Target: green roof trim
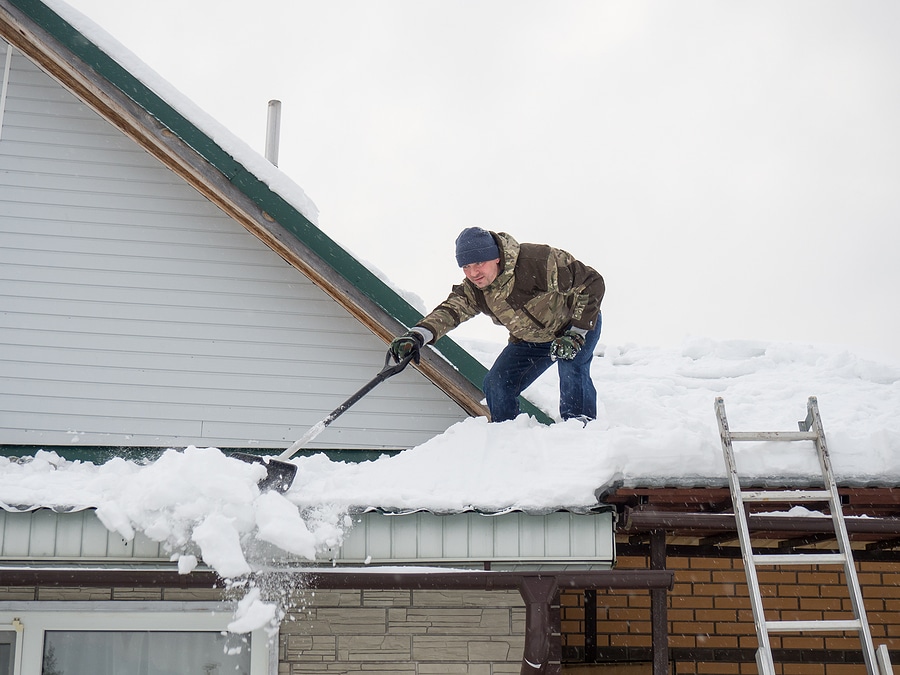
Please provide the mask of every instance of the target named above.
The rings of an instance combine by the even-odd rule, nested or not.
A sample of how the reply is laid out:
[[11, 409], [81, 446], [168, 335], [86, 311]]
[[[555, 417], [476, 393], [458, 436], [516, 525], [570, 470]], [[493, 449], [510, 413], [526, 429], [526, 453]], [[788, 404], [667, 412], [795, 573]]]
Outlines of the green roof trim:
[[[219, 171], [245, 195], [366, 296], [407, 327], [413, 325], [423, 316], [397, 293], [306, 218], [299, 210], [270, 188], [195, 125], [40, 0], [9, 0], [89, 67], [149, 113]], [[443, 337], [435, 344], [441, 353], [474, 385], [480, 389], [486, 370], [482, 364], [449, 338]], [[553, 419], [522, 397], [521, 409], [547, 425]]]
[[[164, 447], [114, 446], [24, 445], [4, 444], [0, 446], [0, 456], [9, 458], [20, 457], [34, 457], [38, 451], [52, 452], [69, 461], [78, 461], [95, 464], [102, 464], [116, 458], [135, 462], [154, 461], [170, 448]], [[357, 463], [375, 460], [382, 456], [393, 456], [405, 451], [398, 449], [383, 450], [367, 449], [304, 449], [299, 450], [294, 457], [307, 457], [320, 454], [326, 455], [333, 462]], [[226, 455], [236, 452], [255, 454], [261, 456], [276, 456], [280, 450], [249, 450], [245, 448], [218, 448]]]

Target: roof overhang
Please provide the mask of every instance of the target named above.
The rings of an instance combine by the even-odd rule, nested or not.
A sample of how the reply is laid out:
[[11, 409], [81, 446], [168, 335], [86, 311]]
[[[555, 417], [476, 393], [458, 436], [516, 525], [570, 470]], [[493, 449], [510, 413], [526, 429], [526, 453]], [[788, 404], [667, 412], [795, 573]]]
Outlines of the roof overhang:
[[[425, 567], [488, 570], [554, 571], [611, 569], [615, 561], [615, 513], [610, 509], [598, 512], [578, 513], [563, 511], [535, 515], [517, 511], [488, 515], [475, 512], [439, 514], [423, 511], [392, 515], [372, 510], [353, 516], [353, 525], [345, 534], [342, 544], [321, 552], [314, 561], [291, 556], [263, 542], [256, 542], [246, 554], [252, 568], [284, 572], [314, 568], [359, 567]], [[103, 525], [93, 509], [64, 512], [43, 508], [19, 511], [0, 511], [0, 529], [4, 534], [0, 556], [0, 566], [48, 566], [49, 570], [69, 566], [76, 570], [90, 564], [113, 569], [124, 566], [164, 572], [175, 567], [165, 546], [139, 533], [129, 542]]]
[[[740, 556], [737, 528], [729, 489], [721, 487], [619, 487], [602, 495], [602, 502], [616, 507], [619, 514], [617, 536], [619, 553], [643, 552], [656, 532], [665, 535], [670, 553], [701, 556]], [[846, 526], [857, 559], [900, 559], [900, 487], [839, 487]], [[750, 530], [756, 546], [771, 549], [831, 548], [835, 546], [833, 525], [829, 513], [814, 511], [817, 507], [806, 502], [796, 504], [810, 510], [803, 516], [773, 515], [770, 507], [761, 504], [754, 507], [749, 515]]]

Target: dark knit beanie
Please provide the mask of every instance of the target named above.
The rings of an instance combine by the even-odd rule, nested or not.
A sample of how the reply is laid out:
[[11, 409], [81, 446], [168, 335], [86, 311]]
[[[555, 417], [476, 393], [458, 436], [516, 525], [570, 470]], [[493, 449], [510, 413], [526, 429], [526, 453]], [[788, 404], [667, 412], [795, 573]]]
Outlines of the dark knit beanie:
[[471, 227], [463, 230], [456, 240], [456, 260], [460, 267], [473, 263], [483, 262], [498, 259], [500, 255], [498, 246], [491, 233], [481, 227]]

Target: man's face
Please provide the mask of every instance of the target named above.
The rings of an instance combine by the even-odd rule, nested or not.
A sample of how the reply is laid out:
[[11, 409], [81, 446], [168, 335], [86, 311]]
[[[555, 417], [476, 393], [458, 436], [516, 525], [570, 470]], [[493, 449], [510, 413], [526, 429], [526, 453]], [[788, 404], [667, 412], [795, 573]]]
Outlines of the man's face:
[[500, 264], [499, 257], [497, 259], [469, 264], [462, 267], [466, 278], [474, 284], [478, 289], [483, 289], [490, 285], [498, 276]]

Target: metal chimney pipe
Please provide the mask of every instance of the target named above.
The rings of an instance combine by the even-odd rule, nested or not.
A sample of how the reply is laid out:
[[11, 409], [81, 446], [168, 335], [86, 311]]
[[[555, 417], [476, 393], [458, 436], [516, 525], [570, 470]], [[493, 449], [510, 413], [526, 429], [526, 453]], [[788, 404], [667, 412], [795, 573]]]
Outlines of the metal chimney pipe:
[[276, 166], [278, 165], [278, 159], [280, 136], [281, 110], [281, 101], [277, 100], [269, 100], [268, 108], [265, 154], [266, 159], [271, 163]]

